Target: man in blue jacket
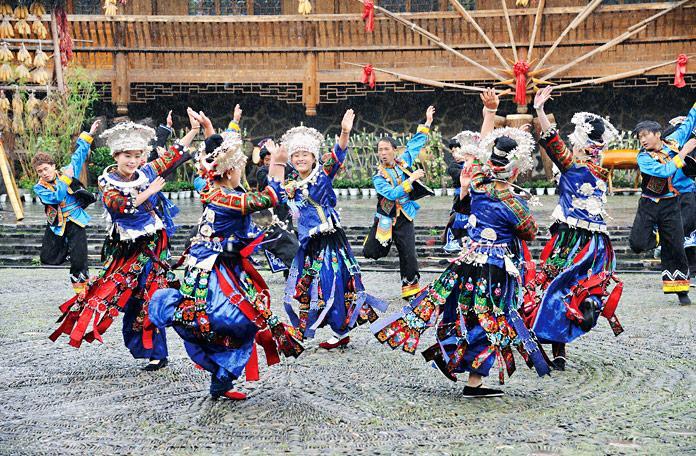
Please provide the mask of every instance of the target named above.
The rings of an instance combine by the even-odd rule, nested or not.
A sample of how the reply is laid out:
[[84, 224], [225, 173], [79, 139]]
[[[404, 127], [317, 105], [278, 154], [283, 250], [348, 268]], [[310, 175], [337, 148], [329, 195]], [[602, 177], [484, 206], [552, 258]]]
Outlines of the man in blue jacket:
[[42, 264], [60, 265], [70, 258], [70, 277], [74, 291], [79, 294], [84, 288], [89, 277], [87, 240], [85, 227], [91, 219], [76, 196], [78, 189], [76, 181], [87, 158], [93, 138], [99, 126], [99, 120], [92, 124], [90, 133], [82, 132], [79, 137], [69, 165], [59, 171], [52, 156], [44, 152], [39, 152], [32, 158], [32, 165], [40, 179], [33, 189], [44, 205], [47, 218], [47, 226], [44, 235], [40, 257]]
[[683, 149], [696, 123], [696, 105], [693, 106], [686, 120], [672, 133], [663, 140], [661, 124], [654, 121], [643, 121], [638, 123], [634, 131], [640, 142], [641, 148], [637, 159], [642, 178], [642, 193], [629, 240], [631, 249], [638, 253], [653, 249], [657, 246], [652, 227], [657, 226], [661, 245], [661, 261], [663, 293], [677, 293], [681, 305], [691, 304], [688, 294], [690, 284], [688, 263], [684, 247], [684, 234], [680, 204], [680, 192], [689, 193], [694, 191], [694, 183], [681, 171], [688, 149]]

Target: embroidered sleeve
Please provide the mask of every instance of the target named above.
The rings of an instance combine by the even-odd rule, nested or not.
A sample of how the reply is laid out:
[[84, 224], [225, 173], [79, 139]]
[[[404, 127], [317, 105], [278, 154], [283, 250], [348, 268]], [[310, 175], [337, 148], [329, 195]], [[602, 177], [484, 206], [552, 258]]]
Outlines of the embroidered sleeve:
[[184, 154], [184, 147], [179, 144], [175, 144], [159, 157], [143, 166], [143, 172], [147, 168], [151, 169], [155, 175], [162, 175], [165, 171], [178, 165], [181, 163], [180, 158], [182, 158]]
[[407, 194], [406, 187], [409, 187], [409, 184], [404, 185], [403, 183], [395, 186], [379, 173], [373, 176], [373, 183], [375, 190], [376, 188], [377, 193], [391, 201], [395, 201]]
[[128, 214], [134, 213], [136, 209], [134, 196], [125, 196], [119, 191], [112, 188], [103, 192], [102, 197], [103, 202], [106, 208], [113, 212]]
[[423, 125], [419, 125], [417, 132], [408, 142], [406, 145], [406, 151], [399, 157], [406, 163], [407, 167], [411, 167], [425, 145], [427, 141], [430, 130], [429, 128]]
[[519, 199], [511, 195], [504, 199], [504, 203], [512, 212], [516, 221], [515, 232], [518, 238], [525, 241], [531, 241], [535, 239], [538, 228], [537, 222], [526, 205]]
[[566, 145], [556, 130], [552, 129], [543, 133], [543, 134], [540, 138], [539, 142], [551, 159], [562, 172], [567, 170], [573, 165], [573, 153]]
[[641, 172], [653, 176], [663, 178], [672, 177], [678, 169], [684, 165], [683, 161], [677, 156], [672, 160], [662, 163], [645, 151], [641, 151], [638, 155], [637, 160], [638, 165]]
[[239, 133], [241, 132], [241, 129], [239, 125], [235, 120], [231, 120], [228, 125], [227, 130], [228, 132], [231, 131]]
[[275, 190], [270, 186], [266, 186], [262, 191], [243, 193], [241, 192], [227, 193], [218, 188], [212, 190], [201, 194], [201, 201], [205, 204], [213, 204], [238, 211], [244, 214], [250, 213], [274, 207], [278, 202], [278, 196]]
[[347, 154], [348, 148], [342, 150], [337, 143], [333, 149], [331, 153], [325, 154], [322, 159], [323, 169], [326, 175], [333, 179], [337, 174], [343, 166], [343, 162], [344, 162]]
[[483, 192], [486, 190], [485, 186], [487, 185], [486, 178], [483, 168], [481, 164], [478, 160], [475, 160], [472, 165], [473, 173], [471, 181], [471, 188], [475, 191], [479, 192]]

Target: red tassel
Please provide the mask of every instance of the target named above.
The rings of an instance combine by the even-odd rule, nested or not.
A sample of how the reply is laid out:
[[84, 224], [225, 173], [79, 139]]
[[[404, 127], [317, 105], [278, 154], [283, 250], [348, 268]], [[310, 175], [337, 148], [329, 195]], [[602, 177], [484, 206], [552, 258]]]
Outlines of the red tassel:
[[682, 88], [686, 86], [685, 78], [684, 77], [686, 74], [686, 69], [688, 58], [687, 54], [679, 54], [676, 63], [674, 79], [674, 86], [678, 88]]
[[365, 31], [370, 33], [374, 31], [374, 0], [365, 0], [364, 3], [362, 18], [365, 23]]
[[529, 69], [529, 64], [524, 61], [517, 61], [513, 67], [513, 71], [516, 80], [515, 103], [519, 105], [526, 105], [526, 93], [527, 77], [527, 73]]
[[257, 355], [256, 341], [252, 345], [252, 352], [250, 357], [246, 365], [245, 369], [246, 381], [258, 381], [260, 377], [259, 376], [258, 353]]
[[363, 67], [363, 72], [361, 82], [364, 84], [368, 84], [371, 89], [374, 89], [376, 84], [376, 78], [374, 70], [372, 65], [368, 64]]

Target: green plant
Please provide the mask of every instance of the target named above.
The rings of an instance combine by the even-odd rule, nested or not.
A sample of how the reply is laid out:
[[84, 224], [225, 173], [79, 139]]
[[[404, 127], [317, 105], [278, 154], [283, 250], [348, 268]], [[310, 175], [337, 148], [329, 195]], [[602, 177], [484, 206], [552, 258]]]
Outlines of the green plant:
[[89, 159], [88, 170], [90, 182], [96, 182], [98, 178], [103, 172], [105, 168], [115, 163], [115, 162], [108, 147], [98, 147], [92, 151]]
[[34, 185], [38, 182], [36, 180], [26, 177], [21, 177], [18, 182], [17, 185], [18, 183], [19, 188], [26, 189], [26, 190], [33, 189]]
[[336, 189], [342, 189], [349, 188], [350, 181], [346, 179], [342, 179], [338, 178], [333, 181], [333, 187]]
[[178, 182], [172, 182], [174, 181], [170, 182], [166, 182], [164, 186], [162, 191], [165, 192], [177, 192], [178, 190]]
[[640, 144], [636, 136], [630, 131], [621, 130], [617, 138], [609, 144], [609, 149], [640, 149]]
[[177, 187], [179, 191], [189, 191], [194, 189], [193, 183], [188, 181], [181, 181], [177, 182]]

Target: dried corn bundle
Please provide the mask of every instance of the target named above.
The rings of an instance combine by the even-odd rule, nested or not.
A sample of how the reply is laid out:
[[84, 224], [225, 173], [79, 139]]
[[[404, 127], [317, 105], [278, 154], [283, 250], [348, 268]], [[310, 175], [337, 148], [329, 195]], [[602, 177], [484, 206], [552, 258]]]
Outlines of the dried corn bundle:
[[15, 36], [14, 29], [7, 16], [6, 15], [0, 24], [0, 38], [5, 39], [12, 38]]
[[0, 15], [9, 16], [13, 16], [14, 12], [13, 8], [6, 2], [2, 2], [1, 4], [0, 2]]
[[38, 39], [45, 40], [48, 36], [48, 32], [43, 22], [37, 19], [38, 20], [33, 21], [31, 28], [32, 32], [35, 34]]
[[13, 61], [14, 60], [14, 56], [12, 52], [9, 48], [7, 44], [8, 43], [3, 43], [0, 47], [0, 63], [9, 63]]
[[104, 11], [105, 9], [105, 15], [109, 16], [113, 16], [117, 14], [118, 11], [117, 4], [116, 0], [105, 0]]
[[31, 27], [27, 21], [23, 19], [22, 20], [18, 20], [15, 25], [15, 28], [18, 34], [23, 37], [27, 37], [31, 35]]
[[38, 50], [37, 50], [34, 57], [33, 62], [34, 67], [38, 68], [42, 68], [45, 67], [49, 59], [48, 55], [42, 50], [40, 49]]
[[7, 82], [13, 82], [15, 79], [15, 73], [12, 67], [9, 63], [5, 63], [0, 66], [0, 80]]
[[21, 95], [18, 90], [15, 90], [14, 94], [13, 95], [11, 106], [12, 106], [12, 110], [14, 115], [21, 115], [23, 112], [24, 104]]
[[45, 8], [41, 2], [37, 1], [37, 2], [32, 3], [29, 9], [29, 11], [31, 14], [36, 16], [40, 18], [42, 16], [46, 14]]
[[34, 83], [40, 85], [49, 85], [51, 81], [50, 73], [44, 68], [36, 68], [31, 74], [31, 78]]
[[21, 80], [25, 80], [30, 79], [31, 75], [30, 71], [24, 64], [20, 64], [20, 65], [16, 67], [15, 72], [17, 79]]
[[17, 60], [21, 63], [27, 65], [31, 65], [32, 61], [32, 58], [29, 52], [26, 48], [23, 42], [21, 46], [21, 47], [17, 54]]
[[14, 10], [14, 16], [19, 20], [24, 20], [28, 18], [29, 12], [28, 8], [26, 6], [19, 4]]
[[37, 132], [41, 126], [41, 122], [39, 116], [40, 106], [42, 103], [38, 100], [33, 92], [31, 92], [27, 100], [25, 107], [25, 121], [26, 127], [32, 131]]
[[10, 105], [10, 101], [6, 96], [4, 91], [0, 91], [0, 130], [4, 131], [8, 131], [11, 127], [11, 123], [9, 115]]
[[16, 134], [20, 135], [24, 133], [25, 129], [23, 119], [21, 115], [14, 114], [12, 122], [12, 131]]

